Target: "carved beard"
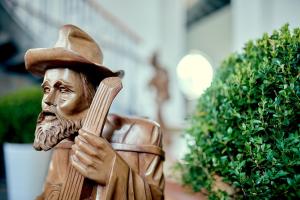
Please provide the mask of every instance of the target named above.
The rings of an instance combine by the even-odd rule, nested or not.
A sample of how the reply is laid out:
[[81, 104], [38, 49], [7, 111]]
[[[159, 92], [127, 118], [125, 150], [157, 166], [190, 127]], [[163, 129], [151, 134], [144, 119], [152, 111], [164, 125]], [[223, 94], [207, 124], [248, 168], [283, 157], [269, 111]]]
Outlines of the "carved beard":
[[76, 121], [72, 120], [68, 120], [59, 115], [54, 107], [50, 107], [47, 111], [42, 111], [39, 115], [38, 117], [37, 124], [35, 132], [35, 137], [33, 147], [38, 151], [42, 150], [46, 151], [50, 149], [60, 142], [61, 141], [66, 138], [68, 138], [72, 135], [78, 132], [78, 131], [82, 126], [82, 120], [78, 120]]

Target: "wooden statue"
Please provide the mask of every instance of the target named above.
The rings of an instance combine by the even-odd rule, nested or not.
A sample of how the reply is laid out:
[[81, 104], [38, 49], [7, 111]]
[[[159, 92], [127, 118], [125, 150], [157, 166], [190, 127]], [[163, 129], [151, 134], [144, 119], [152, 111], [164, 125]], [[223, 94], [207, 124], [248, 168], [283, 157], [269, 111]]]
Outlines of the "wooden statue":
[[151, 65], [155, 71], [154, 75], [148, 84], [149, 86], [154, 88], [156, 92], [156, 99], [155, 97], [157, 108], [157, 120], [164, 131], [164, 133], [167, 129], [167, 127], [162, 116], [163, 104], [170, 99], [169, 88], [169, 76], [167, 70], [162, 67], [158, 60], [158, 55], [156, 51], [152, 56], [151, 61]]
[[102, 64], [103, 60], [102, 51], [91, 37], [79, 28], [72, 25], [66, 25], [61, 28], [58, 40], [53, 48], [41, 48], [28, 50], [25, 55], [25, 61], [26, 69], [32, 73], [44, 77], [42, 87], [44, 94], [42, 101], [42, 110], [38, 118], [35, 134], [34, 146], [35, 150], [48, 150], [53, 148], [53, 153], [43, 192], [37, 199], [54, 200], [74, 200], [85, 199], [116, 200], [125, 199], [146, 200], [151, 199], [155, 200], [164, 198], [164, 184], [163, 167], [164, 153], [162, 149], [162, 136], [159, 125], [152, 121], [140, 118], [125, 117], [107, 113], [114, 98], [122, 88], [121, 81], [122, 71], [113, 72]]

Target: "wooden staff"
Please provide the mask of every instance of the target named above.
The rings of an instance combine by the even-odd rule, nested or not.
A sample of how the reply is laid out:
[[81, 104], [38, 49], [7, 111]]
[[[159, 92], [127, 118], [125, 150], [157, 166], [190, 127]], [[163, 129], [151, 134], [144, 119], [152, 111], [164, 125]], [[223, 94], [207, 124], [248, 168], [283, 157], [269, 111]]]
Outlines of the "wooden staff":
[[[88, 133], [92, 133], [100, 137], [103, 129], [108, 112], [112, 102], [117, 94], [122, 89], [122, 85], [120, 77], [110, 77], [103, 80], [100, 84], [94, 97], [89, 110], [83, 126], [82, 129]], [[81, 194], [85, 179], [70, 163], [68, 167], [68, 171], [67, 178], [63, 185], [62, 189], [59, 196], [59, 200], [78, 200], [81, 198]]]

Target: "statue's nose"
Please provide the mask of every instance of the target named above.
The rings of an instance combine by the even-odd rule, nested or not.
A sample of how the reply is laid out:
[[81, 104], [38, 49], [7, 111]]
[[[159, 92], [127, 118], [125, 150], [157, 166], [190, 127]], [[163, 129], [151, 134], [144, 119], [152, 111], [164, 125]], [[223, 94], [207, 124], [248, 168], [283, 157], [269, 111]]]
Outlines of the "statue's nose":
[[50, 91], [44, 99], [44, 103], [48, 105], [48, 106], [55, 105], [55, 92], [54, 91]]

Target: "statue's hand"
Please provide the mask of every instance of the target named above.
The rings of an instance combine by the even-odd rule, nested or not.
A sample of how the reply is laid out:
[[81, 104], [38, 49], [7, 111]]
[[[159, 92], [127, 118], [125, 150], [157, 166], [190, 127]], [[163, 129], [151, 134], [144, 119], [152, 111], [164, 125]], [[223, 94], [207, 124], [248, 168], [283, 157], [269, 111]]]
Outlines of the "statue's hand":
[[75, 139], [75, 143], [72, 147], [72, 149], [75, 153], [71, 157], [71, 162], [74, 168], [78, 170], [84, 177], [91, 179], [102, 185], [106, 185], [108, 181], [114, 160], [116, 156], [116, 152], [112, 148], [110, 144], [104, 139], [95, 135], [87, 133], [82, 130], [79, 130], [79, 135]]

